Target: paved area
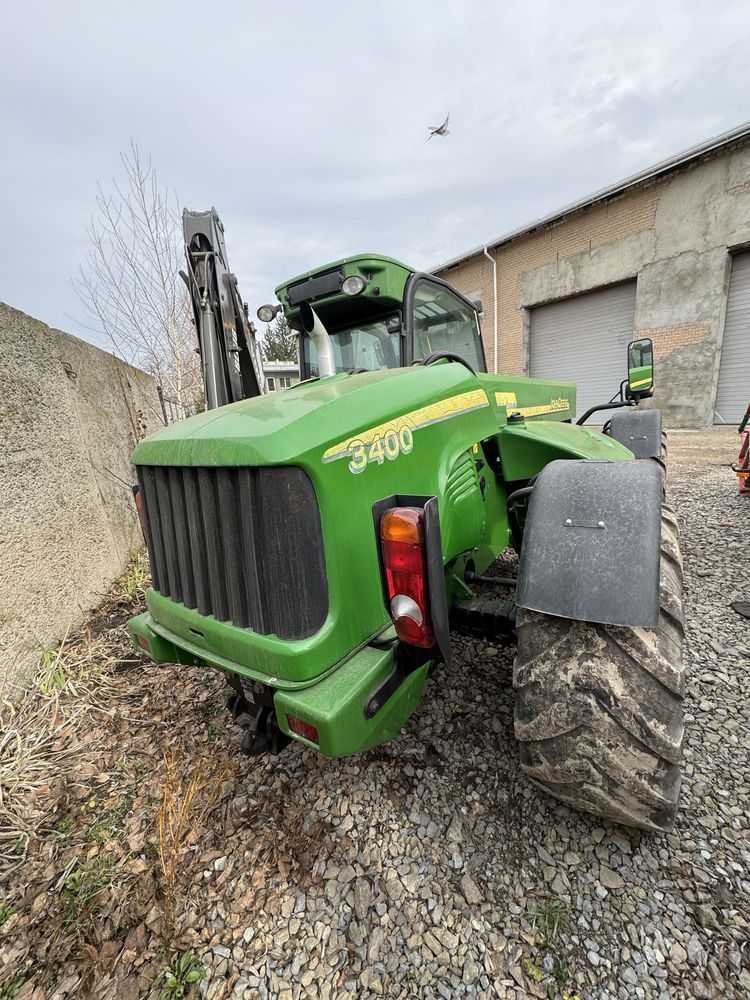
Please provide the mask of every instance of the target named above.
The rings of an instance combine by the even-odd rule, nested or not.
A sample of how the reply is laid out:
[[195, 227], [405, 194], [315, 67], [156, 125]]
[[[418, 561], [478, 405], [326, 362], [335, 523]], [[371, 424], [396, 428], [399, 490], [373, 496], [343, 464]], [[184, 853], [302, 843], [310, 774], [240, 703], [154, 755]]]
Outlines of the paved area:
[[[157, 818], [165, 781], [161, 750], [165, 745], [189, 770], [204, 758], [220, 771], [220, 794], [196, 820], [196, 833], [180, 860], [172, 951], [192, 949], [204, 970], [199, 993], [208, 997], [277, 998], [328, 997], [513, 998], [738, 998], [750, 996], [750, 774], [749, 623], [730, 610], [732, 600], [750, 597], [747, 559], [750, 500], [740, 497], [728, 464], [735, 456], [736, 436], [726, 432], [671, 435], [669, 493], [683, 530], [689, 665], [684, 791], [676, 828], [669, 836], [642, 835], [571, 811], [529, 785], [519, 770], [512, 730], [511, 650], [457, 637], [454, 663], [429, 683], [422, 708], [396, 741], [356, 758], [331, 762], [297, 746], [269, 760], [249, 761], [234, 754], [241, 735], [224, 721], [221, 686], [212, 674], [181, 668], [129, 671], [112, 684], [97, 738], [85, 737], [86, 770], [71, 773], [54, 818], [57, 825], [71, 817], [69, 832], [54, 845], [39, 840], [34, 861], [13, 876], [6, 896], [14, 910], [0, 945], [0, 983], [10, 968], [27, 970], [23, 996], [156, 997], [164, 966], [164, 891], [158, 863]], [[49, 930], [58, 924], [67, 866], [80, 856], [118, 858], [108, 897], [53, 962]], [[115, 813], [121, 817], [97, 848], [93, 823]], [[115, 642], [123, 626], [115, 620], [108, 626]]]

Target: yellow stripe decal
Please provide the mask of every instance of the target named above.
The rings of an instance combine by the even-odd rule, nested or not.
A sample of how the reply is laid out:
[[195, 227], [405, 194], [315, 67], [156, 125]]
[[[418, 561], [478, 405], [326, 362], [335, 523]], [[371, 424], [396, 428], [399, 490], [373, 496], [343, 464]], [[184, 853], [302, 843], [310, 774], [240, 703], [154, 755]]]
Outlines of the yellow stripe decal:
[[633, 389], [637, 387], [643, 385], [652, 383], [652, 378], [650, 377], [630, 383], [630, 388]]
[[524, 407], [517, 408], [512, 412], [519, 412], [525, 416], [532, 416], [565, 411], [569, 409], [569, 401], [566, 399], [552, 400], [550, 403], [536, 406]]
[[553, 399], [548, 403], [532, 406], [518, 407], [516, 393], [495, 392], [495, 402], [499, 406], [504, 406], [508, 412], [515, 412], [520, 413], [524, 416], [535, 416], [550, 413], [561, 412], [570, 409], [569, 400], [564, 398]]
[[511, 406], [515, 407], [517, 403], [516, 393], [500, 392], [495, 392], [495, 400], [497, 405], [507, 407]]
[[365, 446], [381, 438], [389, 431], [398, 431], [405, 426], [414, 431], [443, 420], [477, 409], [490, 406], [484, 390], [477, 389], [425, 406], [387, 422], [363, 431], [329, 448], [323, 455], [323, 462], [330, 462], [350, 455], [353, 442]]

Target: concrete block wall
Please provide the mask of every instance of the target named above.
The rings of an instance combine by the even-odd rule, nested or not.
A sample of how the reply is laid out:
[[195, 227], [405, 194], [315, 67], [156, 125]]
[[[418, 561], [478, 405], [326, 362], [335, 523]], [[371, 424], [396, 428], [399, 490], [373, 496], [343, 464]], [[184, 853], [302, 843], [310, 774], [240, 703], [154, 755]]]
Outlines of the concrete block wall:
[[[529, 312], [532, 307], [618, 282], [637, 279], [635, 335], [652, 336], [658, 361], [656, 405], [660, 405], [670, 426], [707, 426], [712, 420], [731, 264], [730, 250], [750, 242], [750, 146], [734, 146], [603, 203], [594, 205], [489, 251], [498, 267], [498, 370], [514, 374], [528, 374]], [[484, 306], [483, 335], [489, 369], [493, 368], [492, 265], [480, 252], [439, 274], [466, 294], [481, 287]]]
[[0, 480], [2, 487], [0, 518], [0, 692], [7, 697], [31, 674], [41, 651], [81, 621], [86, 611], [97, 604], [113, 579], [117, 578], [143, 542], [129, 486], [134, 480], [128, 458], [138, 438], [164, 424], [154, 378], [87, 343], [0, 303]]

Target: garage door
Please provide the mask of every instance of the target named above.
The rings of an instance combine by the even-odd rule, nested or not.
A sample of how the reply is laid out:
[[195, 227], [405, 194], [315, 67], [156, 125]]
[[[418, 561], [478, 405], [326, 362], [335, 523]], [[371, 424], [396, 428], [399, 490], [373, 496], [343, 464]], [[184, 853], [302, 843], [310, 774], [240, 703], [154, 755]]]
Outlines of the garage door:
[[739, 424], [750, 401], [750, 252], [733, 257], [730, 285], [720, 363], [715, 409], [715, 423]]
[[[618, 390], [627, 373], [627, 344], [633, 339], [636, 291], [636, 282], [629, 282], [531, 309], [530, 321], [530, 376], [535, 377], [567, 380], [577, 383], [577, 411], [579, 416], [590, 406], [608, 401]], [[606, 419], [606, 412], [599, 421]]]

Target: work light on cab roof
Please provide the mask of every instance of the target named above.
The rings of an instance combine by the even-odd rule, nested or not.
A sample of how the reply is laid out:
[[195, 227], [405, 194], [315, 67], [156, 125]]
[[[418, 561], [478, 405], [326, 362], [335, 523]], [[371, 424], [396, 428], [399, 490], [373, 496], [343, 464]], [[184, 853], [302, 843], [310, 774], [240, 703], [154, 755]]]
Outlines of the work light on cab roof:
[[266, 304], [259, 307], [257, 311], [257, 316], [260, 321], [267, 324], [273, 322], [274, 318], [283, 310], [281, 304], [272, 305], [270, 304]]

